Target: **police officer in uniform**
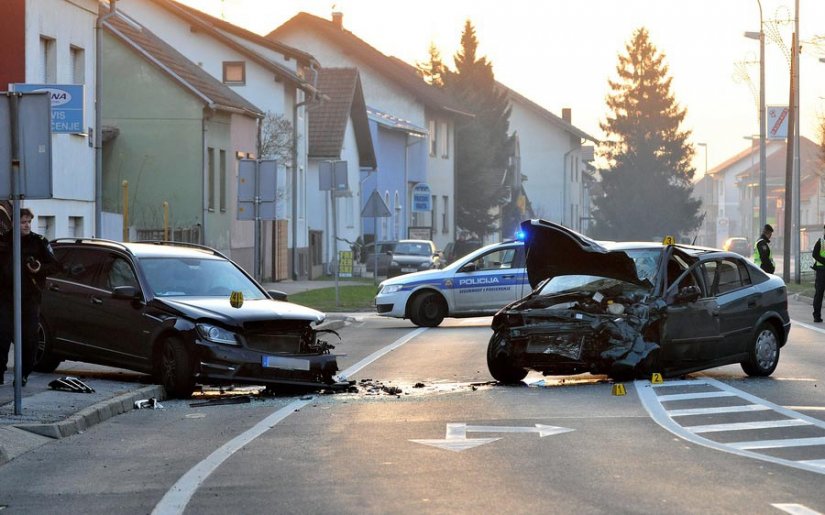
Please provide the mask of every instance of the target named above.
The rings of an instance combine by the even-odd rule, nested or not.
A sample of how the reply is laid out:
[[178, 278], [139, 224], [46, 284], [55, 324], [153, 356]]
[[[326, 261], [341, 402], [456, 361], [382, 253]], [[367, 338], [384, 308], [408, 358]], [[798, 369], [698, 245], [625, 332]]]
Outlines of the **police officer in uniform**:
[[764, 272], [771, 274], [775, 272], [775, 265], [771, 254], [770, 241], [773, 231], [771, 224], [766, 224], [759, 239], [755, 242], [754, 249], [753, 260]]
[[[23, 207], [20, 211], [21, 279], [22, 371], [22, 386], [26, 385], [28, 376], [34, 367], [38, 343], [37, 332], [40, 311], [41, 291], [45, 284], [46, 276], [62, 269], [46, 238], [31, 231], [33, 215], [32, 211]], [[10, 346], [14, 336], [13, 262], [12, 231], [7, 231], [0, 238], [0, 384], [4, 383], [4, 378]]]
[[823, 298], [825, 291], [825, 245], [823, 245], [823, 238], [819, 237], [813, 248], [812, 255], [814, 262], [812, 267], [815, 272], [815, 292], [813, 302], [813, 317], [815, 323], [822, 323], [821, 311]]

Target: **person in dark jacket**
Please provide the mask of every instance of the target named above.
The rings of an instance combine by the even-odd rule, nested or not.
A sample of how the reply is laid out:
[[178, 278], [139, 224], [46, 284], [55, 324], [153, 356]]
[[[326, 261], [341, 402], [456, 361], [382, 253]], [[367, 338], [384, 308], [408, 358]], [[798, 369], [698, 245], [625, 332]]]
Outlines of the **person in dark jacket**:
[[[38, 343], [37, 332], [40, 312], [41, 292], [47, 276], [61, 269], [59, 264], [46, 238], [31, 231], [33, 215], [32, 211], [23, 207], [20, 211], [21, 274], [22, 375], [22, 386], [26, 385], [27, 379], [35, 364]], [[0, 236], [0, 384], [4, 383], [4, 378], [10, 346], [14, 337], [14, 307], [13, 290], [14, 286], [13, 265], [13, 231], [8, 231]]]
[[813, 301], [813, 316], [814, 322], [819, 323], [823, 322], [821, 314], [823, 295], [825, 292], [825, 245], [823, 245], [823, 238], [819, 237], [812, 250], [812, 256], [814, 260], [813, 268], [815, 272], [815, 291]]
[[771, 254], [770, 241], [773, 231], [772, 225], [766, 224], [759, 239], [755, 242], [754, 249], [753, 260], [765, 273], [773, 274], [775, 270], [775, 265]]

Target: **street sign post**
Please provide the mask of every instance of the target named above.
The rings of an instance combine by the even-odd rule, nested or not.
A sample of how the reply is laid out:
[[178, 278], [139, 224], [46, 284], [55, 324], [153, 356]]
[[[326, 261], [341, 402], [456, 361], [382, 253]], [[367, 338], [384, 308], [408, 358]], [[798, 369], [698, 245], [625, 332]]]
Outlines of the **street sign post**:
[[375, 231], [374, 246], [374, 258], [375, 262], [374, 273], [374, 284], [377, 283], [378, 267], [377, 222], [377, 218], [386, 218], [392, 216], [389, 208], [381, 197], [377, 190], [374, 190], [368, 199], [361, 213], [362, 218], [373, 217]]
[[277, 160], [265, 160], [243, 159], [239, 161], [238, 184], [238, 208], [237, 219], [255, 221], [254, 242], [254, 253], [253, 273], [256, 280], [260, 281], [262, 276], [262, 229], [261, 224], [263, 220], [273, 220], [277, 219], [278, 165]]
[[[339, 281], [341, 262], [336, 252], [338, 239], [337, 226], [337, 202], [336, 198], [338, 192], [349, 190], [348, 177], [348, 165], [346, 160], [338, 160], [336, 161], [322, 161], [319, 165], [319, 189], [322, 191], [329, 191], [331, 207], [333, 232], [333, 242], [330, 251], [330, 261], [332, 266], [334, 266], [335, 284], [335, 294], [336, 306], [339, 306]], [[351, 275], [351, 257], [350, 259], [350, 277]]]

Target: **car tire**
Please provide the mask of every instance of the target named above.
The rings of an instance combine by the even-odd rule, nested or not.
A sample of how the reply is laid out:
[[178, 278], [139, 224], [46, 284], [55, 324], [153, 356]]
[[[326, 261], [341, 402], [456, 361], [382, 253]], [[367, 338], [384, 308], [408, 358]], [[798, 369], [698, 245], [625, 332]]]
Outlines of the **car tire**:
[[160, 354], [158, 358], [158, 380], [164, 387], [169, 396], [183, 399], [191, 397], [195, 387], [194, 373], [191, 356], [186, 350], [182, 342], [177, 338], [169, 338], [160, 345]]
[[487, 362], [489, 371], [493, 378], [502, 383], [507, 384], [512, 384], [517, 383], [526, 377], [528, 372], [526, 369], [512, 365], [510, 353], [509, 344], [503, 336], [497, 331], [491, 338], [488, 345], [487, 354]]
[[415, 297], [412, 302], [410, 309], [410, 319], [416, 325], [423, 327], [437, 327], [443, 320], [447, 314], [447, 305], [443, 298], [438, 293], [423, 293]]
[[750, 376], [764, 377], [769, 376], [773, 373], [778, 364], [780, 353], [779, 337], [778, 337], [775, 329], [770, 324], [763, 324], [758, 328], [748, 351], [748, 356], [747, 360], [742, 362], [741, 366], [744, 372]]
[[55, 356], [51, 351], [51, 342], [49, 334], [42, 322], [38, 323], [38, 343], [35, 360], [35, 364], [32, 370], [43, 373], [51, 373], [56, 370], [63, 360]]

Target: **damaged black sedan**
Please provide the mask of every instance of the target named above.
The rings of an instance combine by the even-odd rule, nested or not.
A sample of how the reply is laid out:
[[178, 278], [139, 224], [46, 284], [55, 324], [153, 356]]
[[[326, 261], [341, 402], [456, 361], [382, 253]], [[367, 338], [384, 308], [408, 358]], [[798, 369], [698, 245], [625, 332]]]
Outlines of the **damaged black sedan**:
[[658, 373], [670, 377], [739, 362], [746, 375], [767, 376], [774, 372], [790, 328], [786, 288], [781, 278], [766, 274], [740, 255], [715, 249], [673, 244], [597, 242], [562, 226], [541, 219], [522, 222], [526, 248], [526, 266], [533, 293], [499, 311], [492, 321], [493, 335], [487, 349], [488, 370], [496, 380], [506, 383], [521, 381], [531, 369], [547, 375], [602, 374], [621, 380]]

